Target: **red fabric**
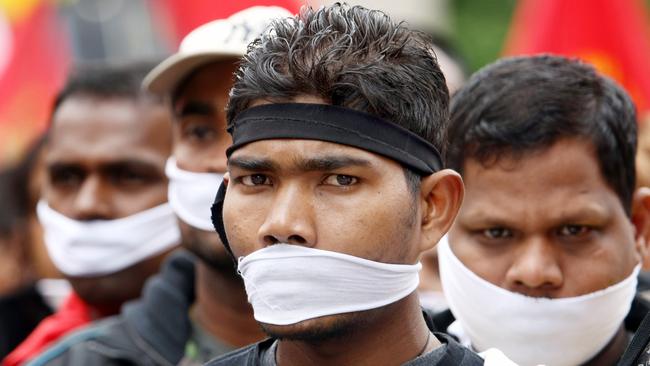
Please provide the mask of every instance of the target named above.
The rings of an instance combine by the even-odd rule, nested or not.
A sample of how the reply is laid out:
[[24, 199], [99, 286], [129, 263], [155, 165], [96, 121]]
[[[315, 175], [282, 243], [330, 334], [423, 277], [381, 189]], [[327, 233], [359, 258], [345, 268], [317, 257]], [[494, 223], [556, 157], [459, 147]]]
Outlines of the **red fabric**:
[[159, 24], [165, 24], [169, 30], [173, 48], [176, 49], [184, 37], [195, 28], [212, 20], [225, 18], [237, 12], [256, 5], [265, 6], [278, 6], [286, 9], [293, 13], [297, 13], [305, 0], [248, 0], [226, 1], [204, 0], [194, 0], [190, 2], [185, 0], [150, 0], [150, 7], [155, 15]]
[[7, 2], [0, 1], [0, 163], [4, 160], [17, 156], [30, 141], [45, 128], [53, 97], [58, 89], [64, 82], [69, 61], [67, 36], [60, 24], [53, 1], [39, 1]]
[[49, 346], [68, 333], [78, 328], [91, 322], [90, 308], [73, 292], [66, 300], [62, 307], [54, 314], [44, 319], [28, 337], [25, 341], [21, 344], [3, 360], [2, 366], [16, 366], [21, 365], [28, 361], [42, 352]]
[[616, 80], [627, 89], [641, 112], [650, 112], [650, 74], [647, 69], [650, 64], [650, 38], [648, 32], [647, 10], [642, 0], [520, 0], [516, 9], [505, 51], [507, 55], [533, 54], [547, 52], [580, 58], [591, 63], [601, 72]]

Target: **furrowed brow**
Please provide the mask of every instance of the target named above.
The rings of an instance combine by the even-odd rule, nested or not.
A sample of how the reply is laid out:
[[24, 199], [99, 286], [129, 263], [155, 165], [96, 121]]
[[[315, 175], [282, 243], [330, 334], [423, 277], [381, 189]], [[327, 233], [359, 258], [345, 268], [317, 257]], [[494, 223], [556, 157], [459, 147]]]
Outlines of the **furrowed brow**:
[[228, 159], [228, 169], [237, 168], [250, 171], [275, 171], [280, 168], [275, 163], [268, 159], [262, 158], [258, 158], [242, 156], [237, 157], [232, 157]]
[[373, 164], [369, 161], [364, 159], [347, 156], [337, 156], [325, 156], [307, 159], [296, 162], [297, 169], [301, 171], [330, 171], [347, 167], [358, 166], [367, 167]]
[[46, 164], [46, 169], [51, 172], [65, 170], [71, 169], [80, 170], [84, 170], [84, 169], [83, 165], [77, 163], [69, 162], [71, 163], [65, 162], [52, 162], [54, 163], [50, 163]]
[[517, 222], [511, 218], [507, 215], [502, 215], [498, 212], [491, 210], [487, 211], [484, 209], [475, 209], [465, 214], [464, 219], [458, 222], [471, 223], [474, 225], [478, 225], [488, 227], [506, 227], [513, 228], [517, 226]]
[[127, 168], [137, 171], [140, 171], [148, 173], [157, 173], [162, 170], [158, 168], [154, 162], [138, 159], [127, 159], [111, 162], [102, 167], [106, 170], [117, 170]]

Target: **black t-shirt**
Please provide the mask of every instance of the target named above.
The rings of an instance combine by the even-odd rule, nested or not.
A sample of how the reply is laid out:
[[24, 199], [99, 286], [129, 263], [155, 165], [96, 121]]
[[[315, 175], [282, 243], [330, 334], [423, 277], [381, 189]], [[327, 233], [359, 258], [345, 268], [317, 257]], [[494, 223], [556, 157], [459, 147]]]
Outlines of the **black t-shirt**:
[[[442, 344], [441, 346], [428, 353], [418, 357], [406, 363], [405, 366], [431, 366], [436, 365], [445, 366], [449, 365], [460, 366], [465, 366], [484, 365], [484, 360], [472, 351], [462, 346], [449, 336], [435, 331], [429, 315], [425, 311], [424, 315], [430, 330]], [[207, 363], [206, 366], [228, 366], [232, 365], [243, 366], [264, 366], [268, 365], [268, 356], [275, 353], [273, 349], [277, 343], [275, 339], [269, 339], [232, 352]]]

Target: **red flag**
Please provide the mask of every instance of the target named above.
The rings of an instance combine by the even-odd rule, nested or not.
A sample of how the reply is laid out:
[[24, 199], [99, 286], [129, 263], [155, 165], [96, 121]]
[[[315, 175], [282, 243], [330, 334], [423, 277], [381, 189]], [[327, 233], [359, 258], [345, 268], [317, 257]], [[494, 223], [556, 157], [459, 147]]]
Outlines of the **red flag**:
[[68, 64], [67, 39], [57, 21], [56, 11], [50, 2], [32, 1], [0, 2], [0, 163], [16, 156], [28, 142], [45, 127], [54, 94], [64, 81]]
[[150, 7], [157, 16], [160, 23], [164, 24], [171, 32], [173, 47], [176, 48], [184, 36], [190, 32], [195, 28], [212, 20], [226, 18], [231, 15], [246, 8], [257, 5], [266, 6], [279, 6], [288, 10], [293, 13], [297, 13], [305, 0], [230, 0], [226, 1], [214, 0], [151, 0]]
[[648, 32], [647, 12], [642, 0], [520, 0], [514, 17], [505, 51], [508, 55], [532, 54], [545, 52], [577, 57], [591, 63], [600, 71], [616, 80], [627, 89], [641, 113], [650, 111], [650, 40]]

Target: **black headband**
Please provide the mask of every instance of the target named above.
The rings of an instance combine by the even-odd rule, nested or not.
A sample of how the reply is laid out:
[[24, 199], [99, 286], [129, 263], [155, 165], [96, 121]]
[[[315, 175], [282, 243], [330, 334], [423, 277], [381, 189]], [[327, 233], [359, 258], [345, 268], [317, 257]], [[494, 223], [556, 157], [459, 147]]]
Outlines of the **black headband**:
[[[433, 145], [414, 133], [396, 124], [365, 113], [342, 107], [320, 104], [289, 103], [287, 104], [270, 104], [249, 108], [240, 113], [228, 128], [228, 132], [232, 135], [233, 143], [226, 151], [228, 158], [237, 149], [251, 142], [272, 139], [304, 139], [326, 141], [355, 147], [387, 157], [423, 175], [429, 175], [443, 168], [441, 156]], [[223, 183], [220, 187], [211, 210], [213, 225], [226, 249], [233, 256], [225, 232], [222, 212], [226, 189]]]
[[433, 145], [414, 133], [396, 124], [368, 114], [347, 108], [322, 104], [290, 103], [292, 104], [270, 104], [249, 108], [240, 113], [228, 128], [228, 132], [232, 135], [233, 144], [226, 152], [228, 157], [237, 149], [249, 143], [261, 140], [276, 139], [304, 139], [326, 141], [355, 147], [387, 157], [408, 167], [422, 175], [429, 175], [442, 169], [443, 165], [440, 154]]

